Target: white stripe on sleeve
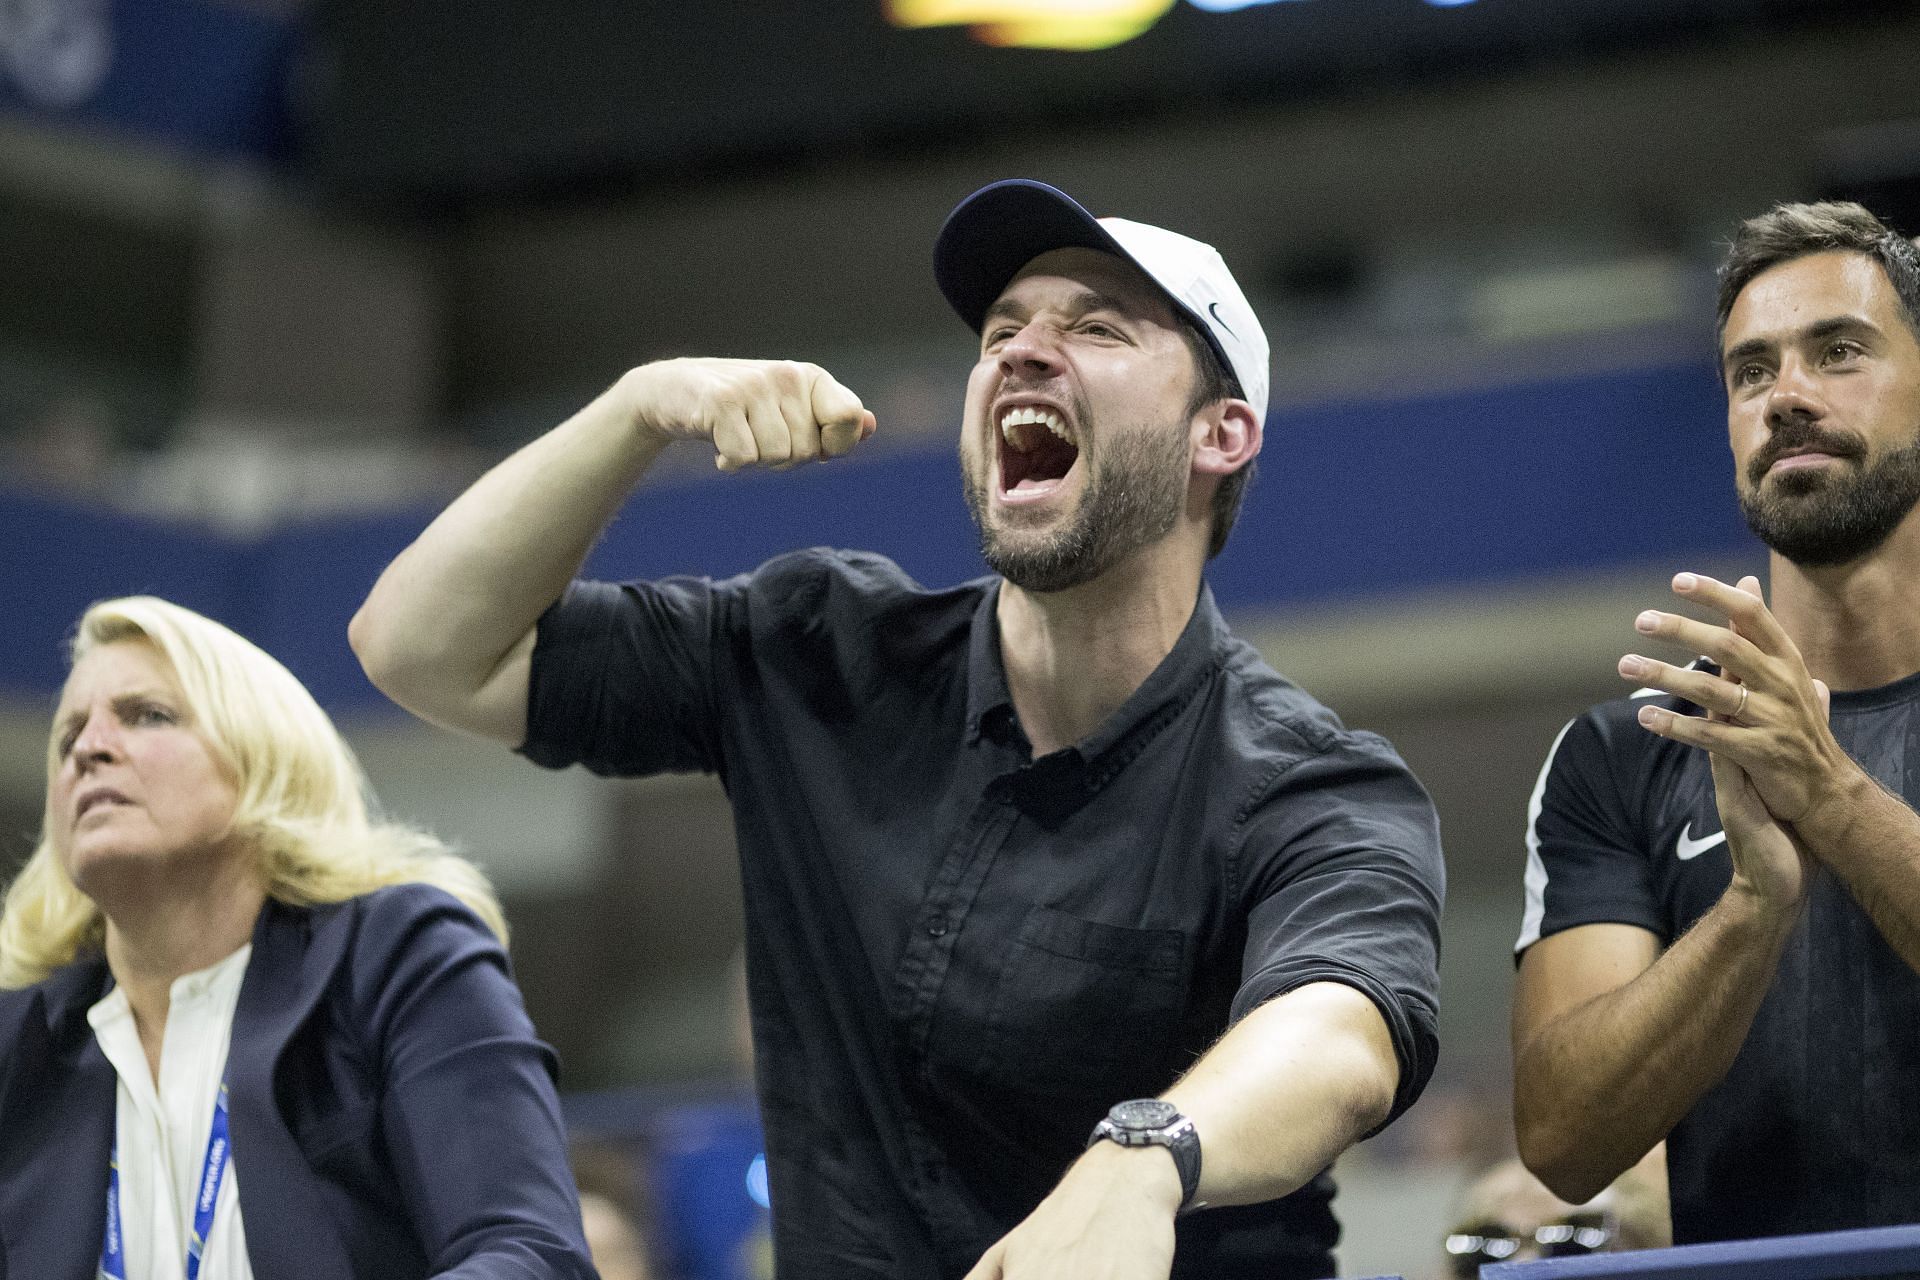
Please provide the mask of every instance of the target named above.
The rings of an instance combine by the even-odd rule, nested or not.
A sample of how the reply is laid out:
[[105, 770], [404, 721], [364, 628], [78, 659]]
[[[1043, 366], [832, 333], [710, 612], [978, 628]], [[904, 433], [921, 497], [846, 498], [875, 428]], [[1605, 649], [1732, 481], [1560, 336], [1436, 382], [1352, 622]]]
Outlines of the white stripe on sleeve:
[[1538, 824], [1543, 806], [1543, 797], [1549, 774], [1562, 742], [1574, 723], [1570, 719], [1555, 738], [1533, 788], [1528, 804], [1526, 837], [1527, 861], [1524, 875], [1525, 905], [1520, 935], [1514, 948], [1517, 954], [1539, 940], [1545, 909], [1545, 894], [1548, 882], [1548, 873], [1541, 857]]

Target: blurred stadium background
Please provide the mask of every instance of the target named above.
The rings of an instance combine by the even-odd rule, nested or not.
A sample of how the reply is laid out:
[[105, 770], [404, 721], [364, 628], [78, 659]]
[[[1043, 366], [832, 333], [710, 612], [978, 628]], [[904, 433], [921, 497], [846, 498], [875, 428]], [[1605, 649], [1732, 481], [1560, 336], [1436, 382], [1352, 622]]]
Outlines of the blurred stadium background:
[[[934, 584], [980, 572], [950, 453], [971, 340], [931, 284], [931, 236], [958, 197], [998, 176], [1042, 177], [1094, 207], [1184, 229], [1220, 246], [1261, 312], [1275, 347], [1275, 399], [1260, 480], [1212, 581], [1238, 629], [1348, 720], [1392, 737], [1439, 801], [1451, 867], [1441, 1070], [1412, 1115], [1343, 1161], [1344, 1273], [1429, 1275], [1462, 1177], [1508, 1148], [1506, 1012], [1527, 797], [1546, 746], [1569, 714], [1621, 691], [1612, 664], [1673, 570], [1756, 571], [1764, 561], [1733, 507], [1712, 353], [1712, 266], [1733, 222], [1778, 200], [1858, 194], [1909, 234], [1920, 229], [1919, 15], [1911, 4], [1760, 0], [1116, 0], [1099, 29], [1031, 19], [1061, 4], [557, 0], [541, 6], [379, 0], [6, 0], [0, 20], [0, 876], [11, 872], [38, 830], [44, 739], [67, 627], [91, 598], [150, 589], [223, 618], [288, 660], [347, 728], [391, 810], [447, 832], [490, 869], [509, 903], [519, 975], [585, 1132], [645, 1146], [664, 1276], [753, 1276], [750, 1113], [743, 1111], [730, 964], [741, 929], [725, 799], [700, 778], [619, 784], [541, 770], [407, 720], [366, 686], [345, 646], [345, 621], [386, 560], [467, 480], [642, 360], [689, 352], [800, 357], [831, 367], [876, 409], [883, 432], [856, 460], [787, 477], [714, 478], [695, 450], [669, 461], [595, 556], [599, 574], [734, 573], [795, 544], [875, 548]], [[1031, 36], [1104, 49], [1010, 47]]]

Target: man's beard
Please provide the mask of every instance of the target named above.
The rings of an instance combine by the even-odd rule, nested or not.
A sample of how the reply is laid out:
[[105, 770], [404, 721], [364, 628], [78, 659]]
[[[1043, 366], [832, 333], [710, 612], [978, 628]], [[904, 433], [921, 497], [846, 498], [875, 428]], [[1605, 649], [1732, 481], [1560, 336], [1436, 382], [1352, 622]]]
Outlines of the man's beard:
[[1103, 440], [1097, 453], [1082, 447], [1081, 461], [1089, 469], [1081, 504], [1065, 526], [1036, 537], [1022, 537], [991, 524], [985, 480], [962, 463], [968, 509], [981, 533], [982, 555], [995, 572], [1023, 590], [1039, 593], [1063, 591], [1091, 581], [1138, 550], [1164, 537], [1176, 526], [1185, 506], [1190, 470], [1187, 436], [1176, 423], [1156, 431], [1116, 431]]
[[[1796, 419], [1779, 428], [1749, 464], [1746, 484], [1738, 489], [1739, 504], [1750, 530], [1768, 546], [1795, 565], [1812, 568], [1850, 563], [1873, 552], [1888, 538], [1920, 500], [1920, 435], [1877, 460], [1867, 462], [1865, 444], [1851, 433], [1830, 433]], [[1787, 471], [1774, 478], [1770, 491], [1765, 486], [1766, 472], [1785, 451], [1810, 446], [1833, 454], [1842, 461], [1806, 471]], [[1851, 474], [1838, 474], [1852, 466]]]

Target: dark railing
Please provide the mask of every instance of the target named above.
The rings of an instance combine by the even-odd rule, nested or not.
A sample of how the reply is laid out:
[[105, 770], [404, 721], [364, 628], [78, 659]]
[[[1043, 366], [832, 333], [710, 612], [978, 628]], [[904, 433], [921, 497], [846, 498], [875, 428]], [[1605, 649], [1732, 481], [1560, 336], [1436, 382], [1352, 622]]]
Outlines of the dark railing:
[[1900, 1226], [1692, 1245], [1663, 1249], [1488, 1265], [1481, 1268], [1481, 1280], [1596, 1280], [1601, 1277], [1633, 1277], [1637, 1280], [1840, 1280], [1858, 1277], [1920, 1277], [1920, 1225]]

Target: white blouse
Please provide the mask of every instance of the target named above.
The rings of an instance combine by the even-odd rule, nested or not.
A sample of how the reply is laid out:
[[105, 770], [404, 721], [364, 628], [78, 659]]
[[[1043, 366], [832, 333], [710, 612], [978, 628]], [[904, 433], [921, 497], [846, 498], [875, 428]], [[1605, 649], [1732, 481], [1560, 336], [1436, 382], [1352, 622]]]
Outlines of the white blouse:
[[[116, 1130], [126, 1280], [184, 1280], [187, 1251], [218, 1093], [228, 1054], [233, 1018], [251, 949], [249, 944], [211, 967], [177, 978], [171, 985], [157, 1087], [153, 1080], [128, 1000], [118, 985], [87, 1011], [97, 1042], [117, 1073]], [[240, 1210], [236, 1165], [229, 1163], [222, 1180], [199, 1272], [200, 1280], [252, 1280]], [[106, 1199], [108, 1169], [100, 1170], [99, 1195]]]

